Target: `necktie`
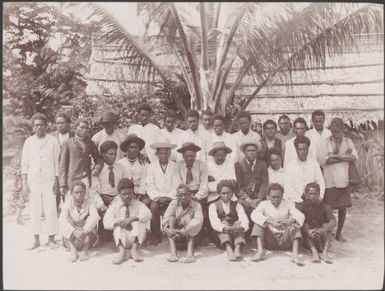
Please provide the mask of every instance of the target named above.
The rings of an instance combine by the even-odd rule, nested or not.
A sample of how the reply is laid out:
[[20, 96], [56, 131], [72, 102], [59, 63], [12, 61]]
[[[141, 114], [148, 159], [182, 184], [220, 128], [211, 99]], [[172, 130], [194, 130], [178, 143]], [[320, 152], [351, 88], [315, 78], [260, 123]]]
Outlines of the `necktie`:
[[250, 162], [250, 166], [251, 170], [253, 170], [254, 162]]
[[190, 166], [186, 166], [187, 171], [186, 176], [186, 184], [190, 184], [193, 180], [193, 177], [191, 169], [192, 167]]
[[129, 206], [126, 206], [125, 217], [125, 218], [129, 218], [130, 216]]
[[111, 187], [115, 187], [115, 181], [114, 177], [113, 166], [109, 166], [109, 185], [110, 183]]

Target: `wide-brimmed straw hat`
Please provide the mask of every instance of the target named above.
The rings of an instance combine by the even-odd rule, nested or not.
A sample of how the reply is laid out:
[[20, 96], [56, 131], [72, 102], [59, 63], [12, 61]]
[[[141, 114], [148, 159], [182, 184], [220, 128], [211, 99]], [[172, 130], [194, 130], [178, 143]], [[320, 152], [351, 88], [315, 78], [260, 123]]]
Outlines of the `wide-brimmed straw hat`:
[[182, 147], [177, 150], [177, 152], [182, 153], [182, 154], [186, 151], [191, 150], [195, 152], [197, 152], [201, 150], [201, 148], [193, 143], [189, 142], [184, 142], [186, 143], [183, 143]]
[[135, 143], [139, 145], [139, 150], [141, 150], [143, 149], [145, 145], [145, 141], [137, 136], [136, 134], [129, 134], [124, 141], [120, 144], [120, 148], [123, 152], [127, 152], [128, 148], [128, 147], [131, 143]]
[[214, 143], [212, 149], [207, 153], [211, 156], [214, 156], [217, 151], [220, 150], [224, 150], [228, 154], [232, 152], [231, 148], [227, 147], [225, 143], [221, 141], [222, 142], [216, 142]]
[[169, 143], [165, 141], [161, 142], [157, 142], [150, 145], [151, 148], [155, 150], [157, 150], [163, 148], [169, 149], [173, 149], [177, 147], [177, 145]]
[[257, 140], [250, 140], [246, 141], [240, 145], [240, 149], [243, 154], [245, 150], [245, 147], [249, 145], [253, 145], [256, 146], [258, 151], [260, 151], [262, 147], [262, 144]]

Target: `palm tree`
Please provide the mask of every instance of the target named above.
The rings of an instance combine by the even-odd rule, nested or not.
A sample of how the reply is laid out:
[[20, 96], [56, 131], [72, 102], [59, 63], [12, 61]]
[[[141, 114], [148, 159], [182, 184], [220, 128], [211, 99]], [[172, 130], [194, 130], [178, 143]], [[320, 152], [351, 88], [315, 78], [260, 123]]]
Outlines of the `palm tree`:
[[[180, 71], [188, 87], [191, 97], [191, 107], [200, 110], [209, 108], [215, 112], [223, 112], [234, 104], [234, 94], [246, 76], [252, 76], [256, 83], [256, 88], [253, 93], [242, 100], [239, 110], [244, 110], [263, 87], [276, 75], [288, 78], [292, 70], [309, 67], [313, 65], [324, 67], [327, 55], [341, 55], [343, 47], [355, 45], [354, 35], [365, 33], [381, 33], [383, 29], [383, 21], [382, 6], [378, 4], [336, 3], [214, 3], [180, 3], [162, 2], [160, 3], [137, 3], [138, 13], [147, 18], [146, 26], [154, 25], [167, 45], [164, 53], [171, 54], [177, 59]], [[186, 110], [173, 90], [170, 80], [170, 72], [158, 64], [138, 39], [129, 33], [109, 14], [103, 9], [93, 4], [94, 15], [99, 16], [99, 24], [103, 31], [102, 35], [107, 42], [114, 42], [127, 52], [127, 62], [139, 63], [138, 70], [148, 76], [152, 73], [158, 74], [168, 88], [182, 111]], [[230, 84], [228, 76], [235, 73], [234, 79]]]

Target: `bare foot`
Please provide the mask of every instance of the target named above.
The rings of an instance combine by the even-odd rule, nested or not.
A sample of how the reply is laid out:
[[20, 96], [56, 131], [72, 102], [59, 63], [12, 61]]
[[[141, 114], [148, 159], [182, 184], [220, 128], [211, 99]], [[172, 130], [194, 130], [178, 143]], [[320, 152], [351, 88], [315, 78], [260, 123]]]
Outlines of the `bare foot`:
[[314, 263], [320, 263], [321, 261], [320, 262], [320, 258], [318, 254], [319, 253], [315, 254], [314, 254], [311, 261]]
[[136, 249], [132, 248], [130, 252], [130, 254], [132, 258], [135, 262], [143, 262], [143, 258], [138, 254]]
[[239, 261], [243, 260], [243, 256], [241, 254], [239, 250], [238, 252], [237, 248], [234, 252], [234, 255], [237, 261]]
[[329, 264], [333, 264], [333, 262], [331, 258], [326, 254], [322, 254], [321, 258], [325, 263]]
[[117, 265], [121, 264], [124, 260], [124, 254], [118, 254], [116, 258], [111, 262], [116, 265]]
[[177, 256], [175, 255], [170, 255], [170, 257], [166, 260], [169, 262], [177, 262], [179, 260]]
[[304, 263], [297, 257], [292, 257], [291, 260], [291, 262], [295, 263], [297, 266], [304, 266]]
[[182, 264], [183, 263], [188, 263], [186, 264], [191, 263], [192, 263], [196, 262], [196, 258], [193, 256], [188, 256], [186, 257], [181, 259]]
[[347, 240], [343, 237], [341, 236], [343, 235], [336, 235], [335, 239], [338, 241], [342, 242], [343, 243], [347, 242]]
[[27, 249], [28, 250], [33, 250], [40, 247], [40, 242], [39, 241], [35, 241], [32, 246]]
[[70, 263], [74, 263], [77, 259], [77, 254], [71, 254], [68, 259], [68, 260]]
[[227, 253], [228, 260], [231, 261], [237, 261], [236, 257], [235, 257], [234, 253], [230, 252], [232, 253]]
[[253, 258], [252, 256], [251, 261], [256, 262], [258, 262], [264, 259], [263, 257], [263, 253], [261, 252], [262, 253], [257, 253]]
[[51, 249], [57, 249], [59, 247], [58, 243], [57, 245], [54, 241], [49, 241], [48, 243], [48, 247]]
[[89, 254], [84, 252], [82, 253], [81, 254], [79, 258], [80, 261], [85, 261], [89, 260]]

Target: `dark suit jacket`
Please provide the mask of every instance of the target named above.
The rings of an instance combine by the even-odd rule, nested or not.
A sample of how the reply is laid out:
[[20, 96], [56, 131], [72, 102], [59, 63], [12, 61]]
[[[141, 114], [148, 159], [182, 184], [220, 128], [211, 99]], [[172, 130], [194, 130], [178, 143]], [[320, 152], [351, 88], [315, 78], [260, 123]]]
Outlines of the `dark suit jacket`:
[[61, 147], [60, 153], [59, 164], [59, 181], [60, 187], [66, 186], [68, 189], [71, 185], [72, 181], [86, 177], [88, 177], [90, 183], [91, 181], [91, 156], [95, 164], [95, 167], [102, 168], [104, 161], [97, 148], [93, 141], [90, 139], [85, 139], [86, 146], [84, 151], [79, 143], [75, 137], [71, 137], [63, 143]]
[[245, 157], [235, 164], [235, 172], [238, 185], [240, 189], [246, 192], [251, 199], [256, 199], [256, 198], [264, 200], [267, 194], [268, 180], [268, 172], [267, 165], [262, 161], [256, 158], [256, 163], [252, 172], [249, 164]]
[[[269, 165], [268, 148], [266, 140], [266, 137], [262, 139], [261, 142], [263, 144], [262, 149], [259, 153], [261, 158], [260, 159], [264, 161], [267, 165]], [[282, 156], [283, 149], [282, 146], [282, 141], [279, 139], [275, 138], [274, 144], [273, 147], [274, 148], [280, 151]]]

